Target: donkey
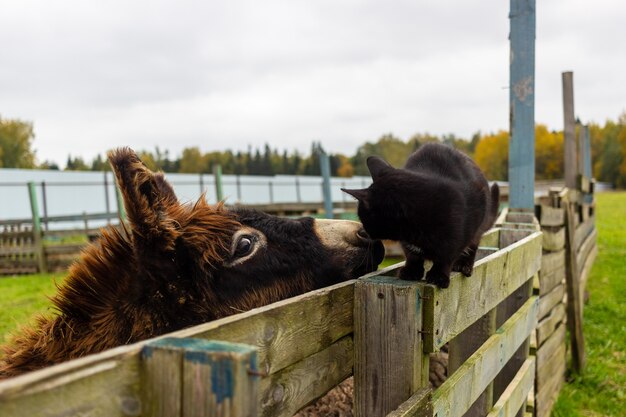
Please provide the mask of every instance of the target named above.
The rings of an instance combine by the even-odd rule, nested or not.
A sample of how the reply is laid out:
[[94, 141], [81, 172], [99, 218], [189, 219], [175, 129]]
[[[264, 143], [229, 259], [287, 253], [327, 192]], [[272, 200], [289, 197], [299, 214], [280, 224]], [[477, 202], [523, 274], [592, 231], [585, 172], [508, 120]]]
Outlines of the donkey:
[[370, 239], [358, 222], [280, 218], [245, 208], [228, 209], [221, 204], [210, 206], [202, 196], [195, 204], [180, 204], [172, 188], [162, 174], [150, 172], [131, 149], [124, 148], [109, 153], [109, 160], [122, 194], [128, 220], [121, 229], [103, 229], [101, 237], [84, 250], [79, 260], [72, 265], [51, 302], [58, 313], [52, 317], [39, 316], [33, 326], [24, 329], [3, 348], [4, 355], [0, 360], [0, 380], [64, 361], [149, 338], [264, 305], [362, 275], [375, 269], [384, 256], [383, 243]]

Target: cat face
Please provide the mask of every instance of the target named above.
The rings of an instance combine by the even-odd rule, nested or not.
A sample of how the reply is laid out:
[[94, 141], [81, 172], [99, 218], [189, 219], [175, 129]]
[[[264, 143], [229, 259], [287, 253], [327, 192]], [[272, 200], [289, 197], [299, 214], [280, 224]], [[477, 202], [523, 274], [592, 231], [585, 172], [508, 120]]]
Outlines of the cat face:
[[362, 189], [341, 189], [358, 200], [358, 215], [365, 229], [371, 237], [378, 236], [382, 238], [389, 238], [390, 229], [393, 229], [392, 220], [394, 212], [397, 208], [392, 204], [387, 204], [391, 201], [388, 198], [390, 193], [389, 184], [394, 182], [390, 177], [397, 173], [398, 171], [381, 158], [376, 156], [372, 156], [367, 159], [367, 165], [373, 180], [373, 184], [366, 188]]

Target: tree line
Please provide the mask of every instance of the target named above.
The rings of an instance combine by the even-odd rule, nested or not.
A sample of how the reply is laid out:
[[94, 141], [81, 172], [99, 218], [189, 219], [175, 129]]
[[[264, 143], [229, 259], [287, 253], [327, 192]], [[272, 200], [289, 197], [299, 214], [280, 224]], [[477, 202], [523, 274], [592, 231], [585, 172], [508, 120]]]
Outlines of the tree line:
[[[220, 164], [223, 174], [254, 175], [320, 175], [319, 157], [325, 151], [320, 142], [312, 142], [309, 154], [272, 148], [268, 143], [261, 148], [249, 146], [245, 151], [220, 151], [204, 152], [197, 147], [186, 147], [179, 156], [171, 156], [168, 150], [157, 147], [153, 150], [142, 150], [138, 152], [141, 158], [150, 169], [179, 173], [211, 173], [215, 165]], [[454, 135], [433, 135], [425, 133], [418, 133], [404, 140], [391, 134], [384, 135], [375, 141], [367, 142], [357, 148], [353, 155], [329, 153], [332, 176], [347, 177], [358, 175], [367, 175], [366, 158], [371, 155], [380, 155], [394, 166], [402, 166], [409, 154], [428, 142], [440, 142], [456, 148], [472, 157], [491, 180], [508, 180], [508, 151], [509, 131], [502, 131], [485, 134], [478, 132], [470, 138], [461, 138]], [[608, 182], [618, 187], [626, 188], [626, 111], [616, 121], [608, 120], [602, 125], [595, 123], [589, 124], [593, 169], [593, 175], [599, 181]], [[46, 160], [38, 163], [33, 146], [34, 131], [32, 122], [0, 118], [0, 168], [27, 168], [60, 169], [56, 163]], [[536, 179], [563, 179], [563, 132], [549, 129], [544, 125], [538, 124], [535, 129]], [[101, 171], [110, 169], [104, 154], [100, 154], [88, 162], [81, 157], [69, 155], [64, 170], [84, 170]]]

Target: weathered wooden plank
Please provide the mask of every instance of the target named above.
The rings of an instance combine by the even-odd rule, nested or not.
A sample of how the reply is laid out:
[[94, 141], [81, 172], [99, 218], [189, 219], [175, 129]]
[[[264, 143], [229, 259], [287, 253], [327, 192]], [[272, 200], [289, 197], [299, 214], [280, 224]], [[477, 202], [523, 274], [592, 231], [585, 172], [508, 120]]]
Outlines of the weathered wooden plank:
[[[572, 367], [575, 372], [581, 372], [584, 368], [586, 360], [585, 355], [582, 312], [580, 278], [580, 266], [577, 261], [576, 254], [576, 249], [580, 246], [576, 241], [576, 237], [587, 236], [587, 229], [591, 230], [593, 226], [584, 225], [574, 233], [575, 227], [575, 221], [578, 217], [575, 211], [575, 204], [566, 201], [567, 240], [566, 285], [568, 298], [567, 309], [567, 324], [570, 332], [570, 336], [572, 353]], [[591, 223], [592, 219], [588, 219], [587, 224]], [[579, 230], [585, 232], [584, 234], [579, 234]], [[583, 242], [581, 237], [579, 243]]]
[[[352, 280], [253, 310], [169, 334], [170, 337], [195, 337], [245, 343], [258, 346], [258, 364], [261, 372], [272, 374], [325, 348], [353, 331], [353, 314], [354, 280]], [[84, 410], [111, 416], [124, 415], [121, 409], [139, 405], [139, 353], [144, 346], [157, 338], [111, 350], [41, 370], [19, 377], [0, 382], [0, 416], [41, 415], [42, 410], [49, 410], [49, 416], [72, 415], [72, 410]]]
[[546, 274], [542, 273], [539, 274], [539, 291], [540, 295], [546, 294], [562, 282], [565, 277], [565, 266], [563, 266], [558, 269]]
[[[549, 378], [541, 387], [537, 392], [535, 397], [536, 411], [538, 417], [548, 416], [553, 405], [564, 383], [565, 365], [565, 361], [557, 361], [558, 366], [557, 370], [552, 373]], [[537, 361], [539, 370], [539, 361]]]
[[500, 228], [492, 228], [483, 234], [479, 246], [486, 247], [499, 247], [499, 238]]
[[[494, 308], [463, 331], [457, 336], [449, 341], [449, 346], [448, 375], [452, 374], [463, 365], [464, 362], [492, 335], [493, 335], [496, 329], [496, 308]], [[488, 385], [484, 392], [476, 399], [470, 408], [464, 415], [464, 417], [483, 416], [489, 411], [493, 402], [493, 383]]]
[[598, 251], [597, 245], [595, 245], [591, 251], [588, 256], [580, 274], [581, 302], [581, 306], [585, 305], [584, 304], [584, 294], [587, 283], [588, 278], [596, 258]]
[[475, 262], [498, 251], [500, 249], [496, 247], [478, 247], [478, 249], [476, 252]]
[[546, 228], [548, 227], [542, 229], [543, 235], [543, 250], [553, 252], [562, 250], [565, 246], [565, 227], [553, 228]]
[[[519, 369], [527, 359], [529, 355], [529, 348], [530, 340], [524, 342], [507, 362], [503, 368], [498, 374], [494, 380], [493, 387], [493, 398], [498, 399], [511, 382]], [[533, 291], [532, 286], [533, 279], [528, 281], [512, 293], [502, 302], [496, 307], [496, 326], [500, 327], [514, 314], [522, 307], [531, 296]], [[490, 406], [486, 412], [489, 412]], [[534, 330], [531, 335], [535, 333]]]
[[554, 288], [546, 294], [540, 296], [539, 307], [539, 312], [538, 316], [540, 320], [544, 318], [556, 305], [562, 302], [565, 291], [565, 284], [561, 283]]
[[427, 352], [434, 352], [492, 309], [534, 275], [539, 269], [541, 261], [541, 232], [534, 232], [521, 240], [495, 253], [476, 262], [472, 277], [466, 278], [457, 273], [453, 274], [449, 288], [443, 290], [429, 285], [424, 287], [426, 295], [424, 303], [424, 344]]
[[493, 335], [453, 374], [433, 393], [433, 413], [438, 417], [455, 416], [461, 416], [473, 403], [500, 371], [508, 360], [528, 337], [536, 325], [537, 321], [538, 297], [532, 297]]
[[75, 255], [79, 254], [82, 249], [87, 245], [85, 244], [65, 244], [63, 245], [58, 245], [46, 246], [44, 249], [46, 256], [51, 255], [61, 255], [70, 254]]
[[597, 229], [594, 228], [593, 230], [582, 243], [578, 250], [576, 254], [577, 260], [577, 265], [579, 266], [581, 273], [587, 258], [592, 249], [596, 246], [597, 233]]
[[534, 221], [534, 213], [528, 212], [509, 211], [505, 218], [505, 223], [523, 223], [532, 224]]
[[566, 314], [566, 309], [564, 304], [557, 304], [555, 308], [550, 312], [550, 314], [539, 322], [537, 328], [537, 345], [539, 348], [555, 330], [560, 324], [564, 322]]
[[353, 316], [354, 280], [351, 280], [246, 312], [176, 332], [170, 335], [177, 337], [192, 337], [242, 343], [260, 347], [258, 353], [259, 369], [268, 374], [272, 374], [325, 348], [353, 331]]
[[536, 385], [536, 392], [540, 392], [543, 388], [546, 382], [548, 382], [555, 373], [560, 373], [564, 375], [566, 363], [566, 343], [557, 344], [557, 350], [547, 359], [542, 363], [537, 362]]
[[421, 388], [406, 401], [395, 410], [387, 415], [387, 417], [423, 417], [432, 416], [432, 388]]
[[564, 325], [559, 325], [553, 333], [548, 338], [542, 345], [539, 349], [536, 354], [538, 367], [542, 367], [548, 360], [558, 349], [560, 345], [565, 343], [565, 335], [566, 333]]
[[[578, 250], [583, 242], [587, 237], [595, 228], [595, 216], [588, 219], [576, 227], [575, 228], [574, 239], [572, 247]], [[574, 207], [572, 207], [572, 218], [577, 220], [576, 212], [574, 211]]]
[[546, 205], [540, 205], [540, 226], [564, 226], [564, 210], [561, 208], [557, 208]]
[[528, 395], [532, 390], [534, 381], [535, 369], [535, 361], [534, 357], [529, 357], [522, 365], [517, 373], [492, 408], [487, 417], [514, 417], [525, 403]]
[[141, 346], [133, 345], [114, 349], [97, 355], [93, 355], [0, 382], [0, 415], [4, 417], [40, 416], [51, 417], [63, 417], [91, 415], [99, 415], [115, 417], [136, 416], [140, 415], [142, 407], [140, 384], [139, 353]]
[[31, 245], [25, 246], [0, 247], [0, 256], [6, 256], [19, 255], [21, 256], [26, 255], [33, 255], [38, 253], [36, 247]]
[[541, 261], [541, 274], [547, 275], [565, 266], [565, 249], [557, 252], [548, 252], [543, 254]]
[[355, 382], [354, 397], [354, 405], [355, 415], [371, 417], [384, 416], [398, 407], [420, 388], [428, 385], [428, 355], [423, 353], [421, 336], [422, 326], [422, 307], [423, 289], [425, 284], [413, 281], [405, 281], [388, 277], [359, 278], [355, 286], [355, 309], [354, 318], [355, 359], [354, 378]]
[[259, 389], [259, 404], [260, 416], [275, 417], [290, 417], [301, 408], [330, 390], [352, 374], [354, 351], [353, 336], [346, 336], [327, 348], [266, 378], [261, 379]]
[[524, 224], [515, 224], [524, 227], [522, 228], [507, 228], [503, 227], [500, 232], [500, 236], [499, 247], [504, 248], [514, 243], [519, 241], [528, 236], [534, 232], [529, 228], [534, 228], [534, 225]]

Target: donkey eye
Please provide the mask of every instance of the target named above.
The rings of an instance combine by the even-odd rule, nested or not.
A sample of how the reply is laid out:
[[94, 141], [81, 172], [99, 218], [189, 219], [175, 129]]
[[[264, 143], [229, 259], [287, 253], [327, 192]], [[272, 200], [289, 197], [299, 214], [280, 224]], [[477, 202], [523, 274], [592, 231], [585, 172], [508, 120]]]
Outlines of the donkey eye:
[[246, 255], [252, 250], [253, 246], [253, 238], [249, 236], [242, 236], [237, 243], [233, 256], [236, 257], [241, 257]]

